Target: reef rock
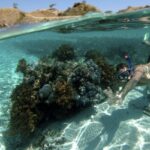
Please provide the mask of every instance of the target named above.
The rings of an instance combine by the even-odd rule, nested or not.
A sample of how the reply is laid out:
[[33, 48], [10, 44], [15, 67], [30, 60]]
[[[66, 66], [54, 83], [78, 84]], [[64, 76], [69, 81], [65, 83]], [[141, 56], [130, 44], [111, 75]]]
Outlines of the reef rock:
[[[27, 63], [26, 59], [21, 59], [18, 64], [17, 71], [23, 73], [23, 78], [22, 83], [16, 86], [12, 93], [11, 97], [12, 103], [11, 113], [10, 124], [9, 132], [13, 131], [14, 133], [19, 134], [23, 134], [24, 136], [28, 136], [35, 132], [37, 127], [45, 120], [61, 119], [66, 117], [72, 115], [79, 110], [96, 103], [99, 103], [103, 100], [101, 86], [102, 88], [104, 73], [108, 68], [110, 73], [109, 65], [103, 60], [100, 56], [94, 57], [98, 55], [87, 53], [91, 55], [76, 57], [74, 48], [72, 46], [63, 44], [54, 51], [54, 53], [48, 56], [41, 58], [37, 64], [33, 67]], [[114, 78], [108, 78], [109, 82], [111, 82], [110, 80]]]

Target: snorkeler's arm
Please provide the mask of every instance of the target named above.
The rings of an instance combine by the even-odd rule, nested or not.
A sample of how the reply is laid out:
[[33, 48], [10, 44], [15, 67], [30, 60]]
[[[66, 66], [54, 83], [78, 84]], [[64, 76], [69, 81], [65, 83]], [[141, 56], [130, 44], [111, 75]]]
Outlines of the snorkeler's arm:
[[120, 94], [117, 95], [117, 97], [122, 99], [123, 100], [129, 91], [133, 89], [137, 84], [140, 80], [143, 74], [143, 68], [139, 67], [137, 68], [136, 69], [133, 75], [133, 76], [127, 83], [123, 89]]
[[129, 80], [125, 86], [121, 91], [122, 92], [116, 92], [116, 94], [114, 94], [112, 90], [109, 88], [105, 90], [104, 91], [104, 92], [107, 96], [108, 97], [111, 104], [120, 104], [123, 100], [129, 91], [133, 89], [137, 84], [140, 80], [143, 74], [143, 70], [142, 66], [140, 66], [136, 68], [134, 72], [133, 77]]

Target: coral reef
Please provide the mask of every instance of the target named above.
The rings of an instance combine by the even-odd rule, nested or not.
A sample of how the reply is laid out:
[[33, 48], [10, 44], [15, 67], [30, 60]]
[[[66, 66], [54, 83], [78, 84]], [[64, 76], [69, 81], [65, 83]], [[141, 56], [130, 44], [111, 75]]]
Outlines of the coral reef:
[[31, 150], [32, 149], [47, 150], [51, 150], [62, 149], [63, 144], [65, 143], [67, 139], [63, 136], [61, 130], [59, 129], [53, 129], [48, 127], [43, 131], [41, 132], [43, 133], [38, 134], [34, 140], [33, 138], [32, 145], [29, 146]]
[[39, 113], [37, 109], [36, 110], [36, 106], [39, 102], [39, 98], [37, 92], [38, 91], [35, 91], [32, 85], [24, 83], [23, 83], [19, 85], [13, 90], [11, 98], [12, 100], [12, 105], [10, 123], [10, 130], [14, 132], [14, 133], [17, 132], [24, 134], [28, 134], [29, 133], [25, 131], [28, 131], [32, 132], [34, 131], [37, 124], [40, 119]]
[[76, 104], [78, 105], [82, 105], [84, 106], [89, 104], [96, 100], [100, 99], [100, 93], [101, 95], [100, 88], [100, 83], [101, 71], [98, 67], [92, 60], [89, 60], [85, 61], [85, 60], [75, 68], [71, 74], [69, 78], [70, 78], [70, 82], [71, 82], [76, 92]]
[[87, 51], [85, 55], [86, 58], [88, 59], [92, 59], [99, 67], [100, 69], [101, 67], [101, 86], [102, 88], [113, 87], [113, 84], [116, 79], [115, 76], [115, 68], [111, 65], [108, 64], [106, 60], [100, 53], [101, 52], [99, 52], [95, 50], [90, 50], [92, 51]]
[[27, 63], [25, 59], [20, 59], [17, 66], [16, 71], [17, 72], [22, 72], [25, 76], [27, 69]]
[[67, 108], [71, 108], [73, 104], [73, 91], [74, 93], [72, 86], [68, 83], [67, 82], [67, 81], [59, 79], [58, 81], [58, 78], [55, 84], [55, 95], [56, 103], [60, 106]]
[[72, 60], [75, 56], [74, 50], [73, 47], [69, 46], [71, 45], [64, 44], [62, 45], [55, 51], [54, 50], [53, 57], [54, 57], [58, 59], [59, 61]]
[[62, 147], [61, 147], [63, 143], [65, 143], [66, 140], [65, 137], [61, 136], [59, 132], [54, 130], [50, 130], [52, 131], [47, 132], [45, 138], [44, 136], [44, 140], [39, 144], [41, 145], [40, 148], [41, 146], [40, 150], [44, 150], [57, 149], [62, 149]]
[[42, 122], [46, 120], [61, 119], [71, 115], [78, 111], [80, 109], [102, 101], [102, 92], [101, 87], [111, 85], [111, 80], [113, 80], [113, 68], [109, 65], [108, 65], [103, 57], [94, 52], [87, 52], [85, 57], [75, 57], [74, 48], [67, 44], [63, 44], [52, 53], [51, 55], [41, 58], [35, 66], [27, 64], [26, 59], [21, 59], [18, 64], [17, 71], [23, 72], [23, 79], [21, 84], [16, 86], [11, 95], [12, 104], [9, 131], [10, 132], [27, 136], [31, 135]]

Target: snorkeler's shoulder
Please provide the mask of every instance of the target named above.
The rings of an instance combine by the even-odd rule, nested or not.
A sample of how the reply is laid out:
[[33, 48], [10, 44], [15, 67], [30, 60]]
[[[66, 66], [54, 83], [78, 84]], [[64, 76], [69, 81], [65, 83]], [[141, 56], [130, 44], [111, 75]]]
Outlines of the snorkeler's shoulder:
[[145, 64], [140, 64], [136, 66], [134, 70], [137, 71], [144, 71]]

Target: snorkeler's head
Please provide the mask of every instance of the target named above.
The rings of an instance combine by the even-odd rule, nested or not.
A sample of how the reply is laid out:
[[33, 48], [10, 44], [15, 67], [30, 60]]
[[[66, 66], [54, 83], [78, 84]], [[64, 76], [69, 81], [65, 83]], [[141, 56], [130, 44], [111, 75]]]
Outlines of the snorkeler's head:
[[130, 71], [127, 64], [123, 63], [119, 63], [121, 64], [118, 64], [116, 68], [117, 72], [117, 77], [119, 80], [125, 82], [123, 81], [128, 81], [131, 77]]
[[123, 69], [128, 69], [128, 65], [124, 63], [121, 63], [117, 65], [116, 68], [117, 72], [118, 72]]

